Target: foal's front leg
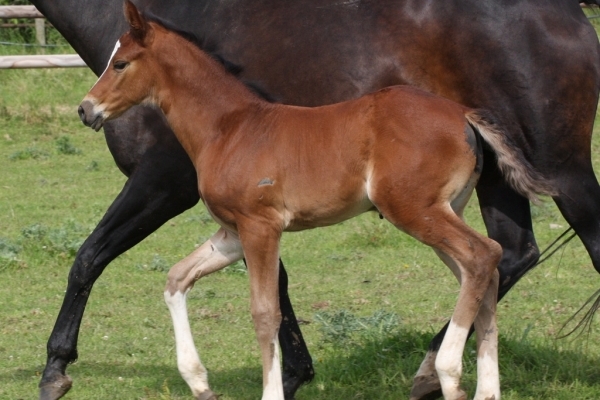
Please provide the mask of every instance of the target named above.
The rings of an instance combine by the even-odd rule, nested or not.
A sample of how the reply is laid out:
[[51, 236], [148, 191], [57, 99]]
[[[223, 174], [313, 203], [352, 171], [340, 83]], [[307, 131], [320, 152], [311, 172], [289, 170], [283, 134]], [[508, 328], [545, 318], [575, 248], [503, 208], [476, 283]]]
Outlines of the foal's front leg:
[[186, 305], [186, 297], [195, 282], [202, 277], [221, 269], [241, 259], [243, 254], [240, 242], [237, 236], [221, 228], [207, 241], [185, 258], [173, 266], [169, 272], [164, 297], [172, 317], [176, 342], [177, 362], [180, 373], [192, 391], [197, 400], [216, 400], [216, 396], [209, 388], [206, 369], [201, 362], [194, 343], [190, 327]]
[[250, 277], [251, 312], [262, 356], [263, 374], [263, 393], [262, 400], [284, 400], [281, 369], [279, 358], [279, 348], [277, 338], [281, 320], [281, 315], [278, 298], [279, 248], [279, 243], [281, 232], [268, 226], [262, 226], [255, 224], [243, 227], [238, 223], [240, 239], [242, 243]]

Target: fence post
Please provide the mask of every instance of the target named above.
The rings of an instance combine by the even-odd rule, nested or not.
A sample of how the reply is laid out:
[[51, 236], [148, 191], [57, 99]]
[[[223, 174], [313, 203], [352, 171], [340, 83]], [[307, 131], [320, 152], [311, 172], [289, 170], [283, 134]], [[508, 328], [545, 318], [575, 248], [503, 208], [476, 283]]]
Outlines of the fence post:
[[46, 45], [45, 24], [45, 20], [41, 18], [36, 18], [35, 20], [36, 38], [37, 42], [41, 45]]

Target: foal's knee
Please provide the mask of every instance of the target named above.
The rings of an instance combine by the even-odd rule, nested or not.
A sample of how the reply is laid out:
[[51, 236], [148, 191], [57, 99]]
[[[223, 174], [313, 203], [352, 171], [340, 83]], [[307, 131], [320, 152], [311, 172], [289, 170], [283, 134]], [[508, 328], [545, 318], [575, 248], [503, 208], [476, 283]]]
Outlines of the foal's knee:
[[497, 268], [499, 264], [502, 257], [502, 248], [500, 244], [495, 241], [491, 239], [487, 238], [486, 240], [488, 248], [488, 252], [487, 265], [489, 269], [490, 274], [495, 274], [497, 278]]
[[252, 309], [251, 313], [255, 328], [258, 340], [271, 340], [273, 336], [277, 331], [281, 323], [282, 316], [278, 306], [276, 310], [270, 309]]
[[487, 285], [495, 276], [498, 280], [497, 269], [498, 265], [502, 256], [502, 249], [500, 245], [492, 239], [486, 238], [482, 238], [481, 244], [474, 252], [472, 261], [474, 268], [472, 268], [469, 274], [477, 287], [487, 287]]
[[167, 280], [165, 288], [165, 292], [167, 292], [172, 295], [176, 293], [176, 292], [185, 293], [190, 289], [193, 284], [193, 279], [191, 282], [187, 273], [182, 273], [182, 271], [178, 268], [178, 264], [175, 264], [169, 271], [167, 275]]
[[500, 244], [493, 240], [486, 237], [484, 242], [487, 249], [487, 256], [484, 260], [485, 264], [489, 269], [489, 274], [496, 270], [501, 259], [502, 255], [502, 248]]

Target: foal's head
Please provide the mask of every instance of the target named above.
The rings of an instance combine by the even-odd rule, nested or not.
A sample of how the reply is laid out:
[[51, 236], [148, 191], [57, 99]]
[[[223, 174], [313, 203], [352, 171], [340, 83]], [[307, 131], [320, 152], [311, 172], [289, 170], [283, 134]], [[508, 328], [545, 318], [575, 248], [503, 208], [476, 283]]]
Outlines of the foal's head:
[[154, 103], [154, 83], [158, 77], [157, 73], [160, 69], [155, 65], [156, 61], [152, 56], [157, 37], [165, 30], [147, 21], [130, 1], [126, 0], [124, 10], [126, 18], [130, 26], [130, 30], [122, 36], [116, 44], [109, 62], [104, 72], [83, 100], [78, 111], [83, 123], [98, 131], [105, 121], [116, 118], [132, 106], [142, 103]]

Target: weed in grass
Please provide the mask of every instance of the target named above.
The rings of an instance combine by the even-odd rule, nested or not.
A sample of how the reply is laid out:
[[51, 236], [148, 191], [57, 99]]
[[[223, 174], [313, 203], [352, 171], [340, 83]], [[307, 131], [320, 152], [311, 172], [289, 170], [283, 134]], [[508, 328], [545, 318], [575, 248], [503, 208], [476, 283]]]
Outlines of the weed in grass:
[[91, 230], [72, 220], [68, 220], [65, 224], [57, 228], [53, 228], [47, 229], [39, 224], [32, 225], [24, 229], [22, 233], [25, 238], [42, 242], [45, 250], [54, 255], [59, 254], [64, 254], [70, 256], [74, 256], [83, 243], [90, 231]]
[[47, 228], [41, 224], [37, 223], [22, 229], [21, 233], [24, 238], [29, 239], [38, 240], [38, 241], [42, 239], [46, 236], [47, 232]]
[[93, 160], [92, 160], [88, 166], [86, 167], [86, 171], [98, 171], [99, 169], [99, 164], [97, 161]]
[[46, 238], [48, 243], [47, 250], [53, 253], [63, 254], [67, 254], [74, 257], [75, 255], [83, 243], [90, 231], [81, 225], [73, 221], [68, 221], [67, 223], [59, 228], [49, 229]]
[[18, 262], [17, 256], [21, 250], [21, 247], [15, 244], [7, 238], [0, 237], [0, 271], [5, 269]]
[[168, 272], [171, 266], [169, 263], [157, 254], [154, 254], [153, 258], [149, 263], [145, 264], [138, 264], [136, 267], [141, 270], [150, 271], [161, 272], [163, 273]]
[[34, 147], [29, 147], [24, 150], [17, 151], [11, 154], [9, 159], [13, 161], [21, 160], [34, 159], [47, 159], [50, 155], [46, 151], [38, 149]]
[[61, 154], [70, 155], [75, 155], [80, 154], [83, 152], [82, 151], [73, 145], [70, 140], [68, 136], [62, 136], [56, 139], [56, 147], [57, 151]]
[[239, 261], [221, 270], [222, 274], [223, 273], [234, 275], [247, 275], [247, 269], [243, 261]]
[[335, 345], [344, 345], [353, 340], [357, 340], [358, 333], [358, 341], [368, 337], [376, 339], [385, 337], [396, 331], [400, 324], [400, 319], [396, 314], [381, 310], [376, 311], [372, 316], [364, 317], [358, 317], [346, 310], [343, 309], [335, 312], [319, 312], [315, 314], [315, 320], [319, 325], [323, 341]]

